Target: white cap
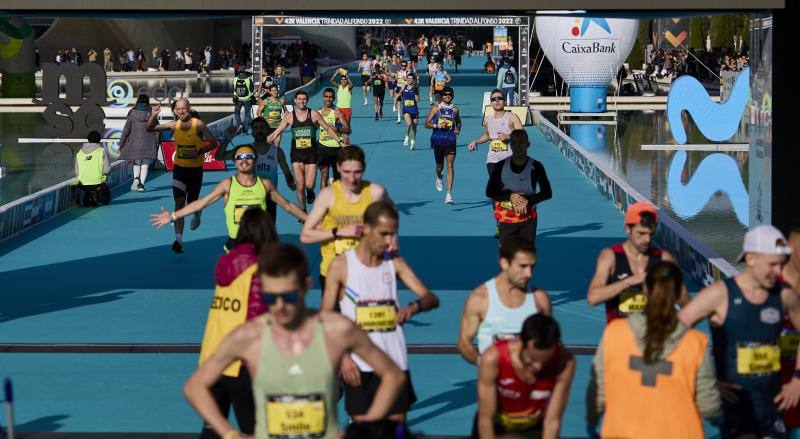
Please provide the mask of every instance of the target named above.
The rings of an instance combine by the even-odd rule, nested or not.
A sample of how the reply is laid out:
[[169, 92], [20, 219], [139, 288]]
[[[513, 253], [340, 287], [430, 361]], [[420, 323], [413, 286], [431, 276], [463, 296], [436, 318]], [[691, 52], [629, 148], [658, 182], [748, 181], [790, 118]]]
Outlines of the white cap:
[[760, 225], [747, 232], [744, 239], [742, 251], [736, 259], [737, 263], [742, 261], [746, 253], [756, 253], [770, 255], [790, 255], [791, 249], [788, 245], [785, 237], [779, 230], [771, 225]]

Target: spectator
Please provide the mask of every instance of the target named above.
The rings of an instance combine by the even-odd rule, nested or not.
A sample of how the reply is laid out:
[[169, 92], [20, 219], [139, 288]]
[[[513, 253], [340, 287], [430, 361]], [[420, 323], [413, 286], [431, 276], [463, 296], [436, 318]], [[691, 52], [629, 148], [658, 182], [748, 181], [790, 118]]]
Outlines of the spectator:
[[310, 82], [316, 75], [316, 69], [315, 62], [306, 58], [302, 58], [299, 64], [299, 70], [301, 78], [301, 83], [306, 84]]
[[[242, 127], [245, 133], [250, 128], [251, 122], [252, 106], [255, 101], [252, 76], [242, 68], [233, 79], [233, 91], [234, 89], [233, 101], [235, 105], [234, 116], [237, 127]], [[240, 116], [242, 108], [245, 112], [244, 124], [243, 125]]]
[[37, 47], [34, 49], [35, 65], [35, 71], [40, 71], [41, 69], [41, 57]]
[[88, 59], [90, 63], [96, 63], [98, 54], [92, 47], [88, 53]]
[[511, 64], [508, 58], [504, 57], [501, 61], [497, 76], [497, 83], [496, 88], [502, 90], [506, 97], [507, 105], [515, 105], [515, 92], [517, 85], [517, 73], [515, 68]]
[[169, 71], [170, 67], [170, 60], [171, 54], [169, 49], [165, 48], [161, 53], [159, 70], [165, 71]]
[[113, 70], [113, 64], [111, 59], [112, 53], [111, 49], [107, 47], [103, 50], [103, 67], [106, 72], [109, 72]]
[[185, 60], [183, 55], [183, 51], [179, 48], [175, 51], [176, 66], [176, 70], [184, 70], [184, 64]]
[[144, 52], [142, 48], [140, 46], [137, 50], [135, 57], [135, 66], [134, 70], [137, 71], [144, 71], [145, 69], [146, 61], [146, 57]]
[[133, 49], [129, 48], [126, 53], [127, 57], [127, 71], [129, 71], [133, 70], [135, 61], [136, 55]]
[[140, 94], [137, 98], [137, 103], [128, 113], [126, 122], [118, 144], [121, 152], [120, 159], [133, 161], [133, 181], [131, 187], [132, 191], [144, 192], [146, 180], [150, 166], [152, 167], [157, 157], [157, 133], [146, 131], [147, 122], [151, 114], [151, 108], [148, 95]]
[[83, 145], [76, 155], [74, 169], [79, 182], [78, 187], [83, 193], [82, 206], [93, 207], [100, 205], [107, 205], [110, 201], [110, 193], [109, 189], [105, 183], [107, 176], [111, 169], [108, 155], [104, 148], [100, 143], [101, 139], [100, 133], [96, 131], [91, 131], [88, 136], [88, 142]]
[[151, 52], [151, 63], [150, 67], [156, 70], [158, 70], [160, 61], [159, 60], [159, 51], [158, 47], [154, 47]]
[[278, 95], [279, 97], [283, 97], [287, 91], [286, 86], [287, 88], [287, 80], [285, 74], [284, 69], [282, 65], [277, 65], [275, 68], [275, 73], [273, 77], [274, 82], [278, 87], [279, 92]]

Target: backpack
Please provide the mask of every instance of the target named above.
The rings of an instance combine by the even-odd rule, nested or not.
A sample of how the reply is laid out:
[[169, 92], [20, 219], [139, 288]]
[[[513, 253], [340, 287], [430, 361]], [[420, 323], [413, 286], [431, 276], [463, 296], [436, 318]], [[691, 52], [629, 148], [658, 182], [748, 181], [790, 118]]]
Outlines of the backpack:
[[247, 79], [237, 78], [234, 86], [235, 94], [238, 98], [243, 98], [247, 97], [249, 93], [247, 83]]
[[515, 77], [513, 72], [509, 69], [505, 72], [505, 74], [503, 83], [511, 85], [515, 84]]

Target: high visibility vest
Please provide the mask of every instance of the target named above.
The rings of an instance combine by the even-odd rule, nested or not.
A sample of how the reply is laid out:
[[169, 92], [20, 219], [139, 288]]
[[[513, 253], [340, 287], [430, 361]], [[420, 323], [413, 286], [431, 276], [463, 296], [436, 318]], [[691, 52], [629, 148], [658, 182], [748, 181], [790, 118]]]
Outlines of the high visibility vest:
[[103, 158], [105, 153], [104, 148], [101, 147], [87, 153], [82, 150], [77, 153], [76, 158], [78, 165], [78, 179], [82, 185], [96, 185], [105, 182], [107, 177], [104, 172], [104, 162]]
[[233, 78], [233, 82], [234, 94], [239, 100], [249, 100], [253, 96], [252, 87], [252, 78], [249, 77], [245, 78], [241, 78], [237, 76]]

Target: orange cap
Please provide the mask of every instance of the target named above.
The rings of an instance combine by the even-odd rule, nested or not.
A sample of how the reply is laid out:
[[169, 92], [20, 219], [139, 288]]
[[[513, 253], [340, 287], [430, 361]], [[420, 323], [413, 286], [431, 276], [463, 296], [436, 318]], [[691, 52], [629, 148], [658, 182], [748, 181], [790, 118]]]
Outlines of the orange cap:
[[641, 202], [637, 202], [628, 206], [627, 210], [625, 214], [625, 225], [632, 225], [639, 224], [641, 220], [640, 215], [645, 212], [651, 213], [656, 217], [656, 221], [658, 221], [657, 209], [654, 205], [647, 203]]

